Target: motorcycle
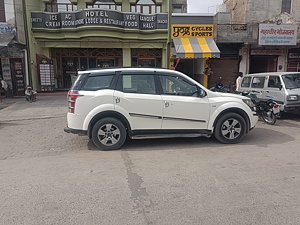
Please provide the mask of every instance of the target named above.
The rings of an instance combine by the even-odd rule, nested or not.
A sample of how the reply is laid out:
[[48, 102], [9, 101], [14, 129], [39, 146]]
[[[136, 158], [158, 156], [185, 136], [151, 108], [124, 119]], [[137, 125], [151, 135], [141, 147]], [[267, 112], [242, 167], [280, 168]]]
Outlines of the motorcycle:
[[216, 92], [229, 93], [230, 92], [229, 89], [225, 86], [218, 86], [210, 88], [210, 90]]
[[228, 87], [224, 86], [222, 82], [221, 77], [220, 80], [217, 82], [216, 82], [215, 86], [210, 88], [211, 91], [218, 92], [228, 93], [230, 92]]
[[272, 99], [265, 99], [257, 98], [256, 94], [254, 93], [248, 93], [243, 92], [242, 95], [249, 97], [251, 99], [255, 106], [255, 110], [257, 114], [262, 120], [268, 124], [273, 125], [275, 124], [278, 116], [279, 116], [281, 109], [281, 105], [276, 102]]

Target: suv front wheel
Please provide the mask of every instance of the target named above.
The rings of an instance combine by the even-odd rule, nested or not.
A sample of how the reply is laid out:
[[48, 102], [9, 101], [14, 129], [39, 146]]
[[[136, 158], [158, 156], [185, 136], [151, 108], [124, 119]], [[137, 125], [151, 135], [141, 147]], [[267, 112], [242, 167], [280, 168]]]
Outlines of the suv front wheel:
[[109, 118], [104, 118], [99, 120], [94, 126], [92, 130], [92, 139], [95, 145], [101, 150], [115, 150], [120, 148], [124, 143], [126, 139], [126, 131], [125, 127], [122, 122], [121, 123], [118, 119], [107, 117]]
[[244, 137], [246, 132], [246, 123], [242, 116], [238, 114], [234, 113], [229, 113], [222, 115], [217, 122], [215, 128], [214, 135], [216, 139], [222, 143], [228, 144], [232, 144], [240, 142]]

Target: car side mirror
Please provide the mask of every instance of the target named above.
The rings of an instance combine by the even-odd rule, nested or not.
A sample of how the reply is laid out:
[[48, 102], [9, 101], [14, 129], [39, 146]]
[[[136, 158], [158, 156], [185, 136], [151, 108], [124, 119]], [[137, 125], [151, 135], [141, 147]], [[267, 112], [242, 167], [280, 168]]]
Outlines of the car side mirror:
[[198, 96], [201, 98], [205, 97], [206, 96], [206, 92], [202, 89], [199, 88], [198, 92]]
[[277, 86], [278, 86], [279, 90], [282, 90], [283, 87], [282, 84], [279, 83]]

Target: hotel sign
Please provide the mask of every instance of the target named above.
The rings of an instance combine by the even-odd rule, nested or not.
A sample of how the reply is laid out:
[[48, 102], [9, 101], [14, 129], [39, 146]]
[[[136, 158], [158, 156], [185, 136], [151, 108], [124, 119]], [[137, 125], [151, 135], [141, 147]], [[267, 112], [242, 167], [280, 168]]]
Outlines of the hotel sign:
[[213, 38], [213, 30], [214, 26], [213, 25], [195, 24], [191, 25], [183, 24], [175, 24], [177, 25], [172, 25], [172, 38]]
[[159, 29], [168, 29], [168, 13], [153, 14], [147, 15], [136, 13], [130, 13], [114, 11], [99, 9], [89, 9], [87, 10], [78, 11], [72, 12], [60, 12], [56, 13], [46, 12], [32, 12], [31, 15], [32, 28], [60, 29], [61, 28], [72, 28], [92, 26], [103, 26], [116, 27], [128, 29], [150, 30]]
[[261, 45], [296, 45], [297, 43], [297, 25], [289, 24], [282, 25], [272, 24], [260, 24], [259, 27], [259, 37], [258, 44]]

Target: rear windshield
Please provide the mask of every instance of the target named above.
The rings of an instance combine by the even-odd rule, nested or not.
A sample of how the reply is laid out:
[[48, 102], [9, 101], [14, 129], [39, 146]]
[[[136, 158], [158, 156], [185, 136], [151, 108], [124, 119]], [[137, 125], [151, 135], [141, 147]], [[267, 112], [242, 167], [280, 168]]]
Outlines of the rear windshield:
[[71, 90], [80, 90], [80, 88], [82, 85], [84, 81], [86, 76], [88, 76], [88, 74], [81, 74], [76, 77], [73, 78], [77, 78], [76, 79], [72, 87], [71, 86]]
[[285, 84], [285, 86], [287, 89], [291, 89], [300, 88], [300, 74], [286, 74], [288, 75], [283, 75], [282, 77]]

